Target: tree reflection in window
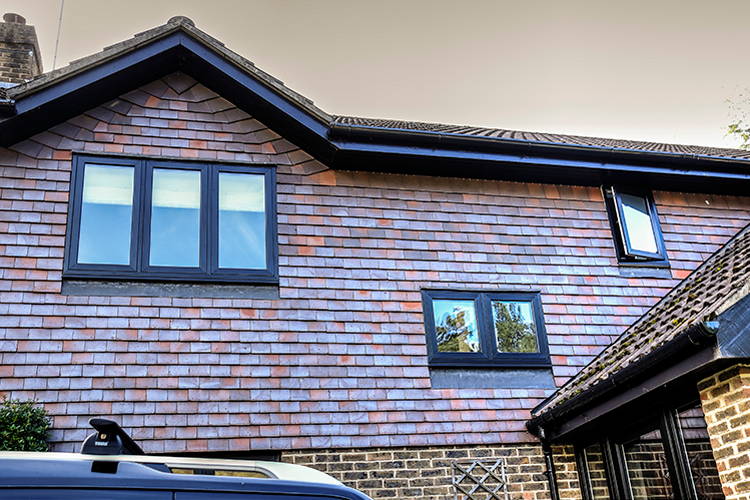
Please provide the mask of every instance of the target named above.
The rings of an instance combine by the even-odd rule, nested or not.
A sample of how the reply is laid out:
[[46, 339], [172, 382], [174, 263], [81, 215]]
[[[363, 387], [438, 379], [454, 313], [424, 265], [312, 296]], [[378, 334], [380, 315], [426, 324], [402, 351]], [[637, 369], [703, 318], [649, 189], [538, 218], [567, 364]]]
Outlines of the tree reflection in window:
[[479, 352], [481, 347], [477, 330], [477, 324], [473, 301], [436, 300], [433, 304], [435, 313], [436, 337], [439, 352]]
[[534, 367], [549, 365], [549, 357], [541, 308], [540, 294], [536, 292], [497, 292], [433, 290], [423, 290], [425, 328], [430, 365], [483, 367], [516, 366]]
[[528, 353], [539, 352], [536, 329], [530, 302], [516, 302], [492, 301], [493, 320], [498, 352], [513, 353]]

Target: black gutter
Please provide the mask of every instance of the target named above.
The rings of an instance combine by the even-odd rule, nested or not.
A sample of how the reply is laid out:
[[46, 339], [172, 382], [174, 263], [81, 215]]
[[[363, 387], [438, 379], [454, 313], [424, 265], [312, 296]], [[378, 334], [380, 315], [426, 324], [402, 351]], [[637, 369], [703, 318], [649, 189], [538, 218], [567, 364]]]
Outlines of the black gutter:
[[473, 151], [480, 152], [503, 153], [524, 158], [559, 158], [571, 160], [595, 162], [603, 166], [611, 164], [634, 165], [669, 165], [673, 169], [684, 172], [702, 171], [719, 173], [724, 172], [738, 174], [745, 178], [750, 178], [750, 158], [732, 158], [693, 154], [629, 149], [614, 147], [570, 144], [499, 137], [468, 135], [464, 134], [343, 124], [334, 122], [330, 124], [328, 137], [333, 141], [342, 140], [344, 144], [355, 143], [385, 144], [406, 147], [406, 153], [422, 148], [434, 150]]
[[[583, 408], [591, 405], [620, 391], [628, 388], [630, 384], [645, 377], [655, 369], [663, 368], [663, 362], [683, 356], [699, 350], [715, 340], [719, 325], [717, 321], [703, 321], [689, 328], [684, 332], [660, 347], [593, 386], [545, 412], [533, 417], [526, 422], [526, 428], [531, 434], [539, 435], [540, 429], [557, 427], [567, 420], [567, 416], [572, 413], [577, 414], [581, 412]], [[532, 414], [547, 404], [548, 399], [532, 410]]]

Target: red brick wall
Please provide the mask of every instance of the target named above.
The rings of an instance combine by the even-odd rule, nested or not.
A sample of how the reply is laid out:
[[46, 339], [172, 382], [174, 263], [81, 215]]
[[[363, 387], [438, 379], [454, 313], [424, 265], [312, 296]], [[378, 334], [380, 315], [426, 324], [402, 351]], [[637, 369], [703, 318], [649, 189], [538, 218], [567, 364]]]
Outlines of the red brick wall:
[[750, 394], [750, 366], [738, 364], [703, 380], [698, 385], [702, 405], [723, 492], [727, 500], [747, 500], [750, 496], [750, 404], [747, 399]]
[[[108, 415], [122, 422], [150, 453], [236, 449], [295, 449], [490, 444], [533, 441], [523, 427], [531, 409], [551, 391], [535, 389], [430, 390], [420, 292], [423, 287], [541, 291], [555, 377], [561, 384], [676, 283], [676, 279], [620, 278], [601, 191], [596, 188], [331, 171], [242, 111], [186, 77], [174, 74], [97, 108], [0, 153], [0, 271], [0, 394], [40, 400], [53, 415], [57, 449], [71, 449], [85, 437], [87, 418]], [[278, 222], [281, 283], [278, 300], [61, 295], [61, 273], [72, 151], [136, 154], [278, 164]], [[682, 277], [750, 220], [750, 199], [655, 193], [674, 278]]]
[[[549, 486], [545, 473], [546, 467], [541, 446], [536, 444], [516, 445], [428, 447], [407, 447], [342, 450], [291, 451], [282, 454], [282, 461], [313, 467], [328, 474], [375, 499], [384, 498], [427, 500], [454, 500], [454, 490], [452, 483], [452, 464], [455, 460], [466, 468], [474, 461], [482, 461], [489, 468], [498, 460], [503, 460], [509, 500], [540, 500], [549, 498]], [[561, 499], [581, 499], [572, 446], [557, 447], [553, 448]], [[486, 474], [478, 466], [472, 474], [477, 480]], [[490, 478], [485, 484], [492, 489], [499, 484]], [[474, 485], [469, 481], [464, 481], [460, 484], [469, 490]], [[496, 474], [500, 477], [502, 469], [497, 467]], [[456, 477], [461, 477], [461, 472], [456, 470]]]

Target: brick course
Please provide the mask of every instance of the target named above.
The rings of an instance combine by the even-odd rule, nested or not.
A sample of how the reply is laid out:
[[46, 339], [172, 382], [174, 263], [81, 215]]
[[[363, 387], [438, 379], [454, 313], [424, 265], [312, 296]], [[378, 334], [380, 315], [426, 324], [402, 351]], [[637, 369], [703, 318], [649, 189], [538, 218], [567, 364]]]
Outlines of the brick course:
[[[540, 445], [529, 444], [525, 445], [509, 445], [461, 447], [457, 446], [445, 447], [382, 448], [354, 450], [324, 450], [283, 452], [281, 461], [309, 466], [327, 473], [351, 487], [369, 495], [374, 499], [383, 498], [406, 498], [418, 500], [454, 500], [454, 491], [452, 484], [452, 462], [492, 461], [504, 458], [506, 462], [506, 475], [510, 500], [540, 500], [549, 498], [548, 481], [544, 473], [546, 466]], [[561, 498], [581, 498], [572, 447], [553, 447]]]
[[[750, 220], [750, 198], [654, 193], [673, 273], [671, 278], [626, 278], [619, 274], [605, 207], [599, 188], [329, 170], [275, 132], [186, 75], [174, 74], [142, 87], [9, 148], [0, 149], [0, 394], [40, 400], [54, 416], [55, 450], [70, 450], [86, 436], [88, 417], [109, 416], [120, 421], [149, 452], [212, 451], [230, 449], [331, 449], [485, 445], [534, 442], [523, 426], [532, 408], [552, 391], [538, 389], [430, 389], [420, 291], [423, 287], [540, 291], [556, 383], [567, 380], [691, 270]], [[196, 298], [64, 295], [61, 280], [71, 163], [74, 151], [278, 164], [279, 299]]]
[[747, 400], [750, 395], [750, 366], [738, 364], [701, 381], [698, 386], [712, 447], [724, 494], [728, 500], [750, 500], [750, 405]]

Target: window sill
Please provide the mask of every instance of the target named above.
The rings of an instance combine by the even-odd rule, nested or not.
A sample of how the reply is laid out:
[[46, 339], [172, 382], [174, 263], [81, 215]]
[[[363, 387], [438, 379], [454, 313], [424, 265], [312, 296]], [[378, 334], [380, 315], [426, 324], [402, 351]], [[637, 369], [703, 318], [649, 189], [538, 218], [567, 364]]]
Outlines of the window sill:
[[442, 368], [430, 367], [430, 377], [432, 389], [521, 389], [556, 389], [551, 366], [539, 368]]
[[279, 299], [279, 285], [258, 285], [191, 283], [145, 283], [137, 282], [65, 280], [62, 286], [62, 295], [95, 296], [122, 296], [155, 297], [200, 298], [253, 299]]
[[619, 270], [619, 276], [627, 278], [647, 278], [670, 279], [672, 278], [672, 274], [668, 265], [659, 267], [655, 266], [647, 266], [637, 263], [620, 263]]

